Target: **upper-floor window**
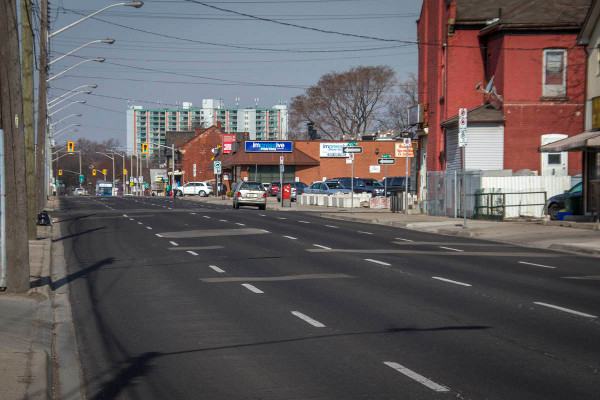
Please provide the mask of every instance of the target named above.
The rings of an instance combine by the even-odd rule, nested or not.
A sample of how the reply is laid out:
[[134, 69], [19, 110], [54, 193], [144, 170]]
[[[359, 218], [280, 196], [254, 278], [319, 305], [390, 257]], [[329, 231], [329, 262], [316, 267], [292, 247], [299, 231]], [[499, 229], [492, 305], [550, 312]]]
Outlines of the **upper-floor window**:
[[566, 73], [567, 51], [563, 49], [548, 49], [544, 51], [543, 87], [543, 97], [566, 97], [566, 82], [567, 78]]

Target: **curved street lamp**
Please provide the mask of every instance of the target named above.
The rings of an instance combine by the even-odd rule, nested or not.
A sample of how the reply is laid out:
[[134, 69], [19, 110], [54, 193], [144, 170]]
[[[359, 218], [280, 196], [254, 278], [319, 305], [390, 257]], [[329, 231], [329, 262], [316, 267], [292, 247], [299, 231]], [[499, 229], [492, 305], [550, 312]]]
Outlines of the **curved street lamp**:
[[76, 104], [84, 104], [87, 102], [84, 100], [80, 100], [78, 101], [74, 101], [66, 105], [58, 110], [57, 110], [52, 113], [48, 114], [48, 117], [50, 117], [58, 112], [59, 112], [68, 107], [71, 105]]
[[115, 41], [115, 39], [103, 39], [101, 40], [95, 40], [87, 43], [67, 53], [52, 61], [48, 63], [48, 66], [50, 66], [56, 62], [57, 62], [66, 57], [87, 46], [94, 43], [102, 43], [113, 44]]
[[[55, 132], [51, 135], [55, 138], [65, 130], [71, 127], [78, 127], [82, 125], [78, 123], [76, 123], [68, 125], [61, 129], [56, 132]], [[65, 131], [64, 133], [66, 133]]]
[[92, 59], [85, 59], [82, 61], [65, 70], [54, 76], [46, 80], [49, 82], [55, 79], [74, 68], [84, 63], [92, 61], [100, 62], [104, 62], [106, 58], [96, 58]]
[[64, 27], [53, 33], [48, 35], [48, 39], [72, 27], [77, 24], [94, 16], [102, 12], [103, 11], [116, 6], [129, 6], [139, 8], [144, 5], [142, 1], [132, 1], [134, 2], [129, 2], [113, 4], [103, 8], [85, 17], [84, 17], [77, 21], [65, 27]]
[[48, 105], [48, 110], [49, 110], [54, 107], [65, 101], [74, 96], [81, 93], [86, 94], [90, 94], [93, 92], [90, 90], [86, 91], [79, 91], [75, 92], [61, 100], [52, 105]]
[[52, 105], [55, 102], [65, 97], [71, 93], [72, 93], [79, 90], [79, 89], [88, 87], [91, 88], [96, 88], [99, 86], [95, 84], [90, 84], [92, 85], [83, 85], [73, 89], [60, 96], [57, 98], [50, 101], [48, 101], [48, 106]]
[[81, 114], [71, 114], [67, 116], [54, 123], [50, 124], [50, 126], [51, 128], [56, 125], [68, 118], [72, 117], [73, 116], [81, 117], [83, 115]]

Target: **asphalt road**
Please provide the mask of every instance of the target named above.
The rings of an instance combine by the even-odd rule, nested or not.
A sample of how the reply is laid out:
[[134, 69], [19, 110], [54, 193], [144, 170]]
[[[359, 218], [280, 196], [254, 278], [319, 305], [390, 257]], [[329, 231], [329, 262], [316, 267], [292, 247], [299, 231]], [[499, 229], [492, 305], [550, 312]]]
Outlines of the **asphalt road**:
[[60, 208], [52, 217], [60, 219], [77, 341], [88, 399], [527, 399], [598, 399], [600, 390], [600, 284], [597, 259], [463, 238], [447, 237], [383, 226], [322, 219], [309, 213], [262, 211], [249, 207], [233, 210], [229, 202], [219, 205], [168, 198], [63, 197]]

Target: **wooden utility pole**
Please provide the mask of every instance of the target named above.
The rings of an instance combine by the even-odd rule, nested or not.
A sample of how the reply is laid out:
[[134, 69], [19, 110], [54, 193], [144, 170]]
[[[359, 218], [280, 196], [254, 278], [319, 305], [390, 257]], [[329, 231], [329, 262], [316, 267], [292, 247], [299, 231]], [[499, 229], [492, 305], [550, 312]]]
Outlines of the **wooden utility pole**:
[[36, 206], [38, 212], [45, 208], [46, 200], [46, 192], [48, 187], [48, 183], [45, 178], [46, 148], [47, 112], [47, 50], [48, 28], [48, 0], [40, 0], [41, 13], [40, 20], [39, 71], [38, 94], [37, 131], [36, 160], [36, 172], [35, 176], [36, 182]]
[[21, 71], [16, 4], [16, 0], [0, 0], [0, 58], [0, 114], [0, 129], [4, 130], [5, 158], [5, 187], [1, 189], [5, 194], [6, 208], [6, 237], [7, 251], [6, 260], [7, 282], [7, 290], [13, 292], [26, 292], [29, 288], [29, 252], [26, 228], [27, 220], [27, 197], [25, 173], [25, 150], [23, 120], [23, 105], [21, 81]]
[[23, 91], [23, 105], [25, 137], [26, 174], [27, 186], [27, 203], [28, 219], [27, 224], [28, 240], [37, 240], [36, 215], [38, 211], [36, 206], [35, 173], [35, 151], [34, 96], [33, 61], [33, 42], [31, 0], [20, 0], [21, 32], [21, 48]]

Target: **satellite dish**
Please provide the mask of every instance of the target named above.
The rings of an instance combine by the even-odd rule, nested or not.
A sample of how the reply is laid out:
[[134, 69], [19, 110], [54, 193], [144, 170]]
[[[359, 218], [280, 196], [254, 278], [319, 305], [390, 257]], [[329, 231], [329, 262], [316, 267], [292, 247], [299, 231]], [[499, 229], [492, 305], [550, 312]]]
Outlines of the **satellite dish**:
[[487, 93], [491, 93], [493, 86], [494, 77], [493, 75], [489, 82], [487, 86], [486, 87], [485, 92]]

